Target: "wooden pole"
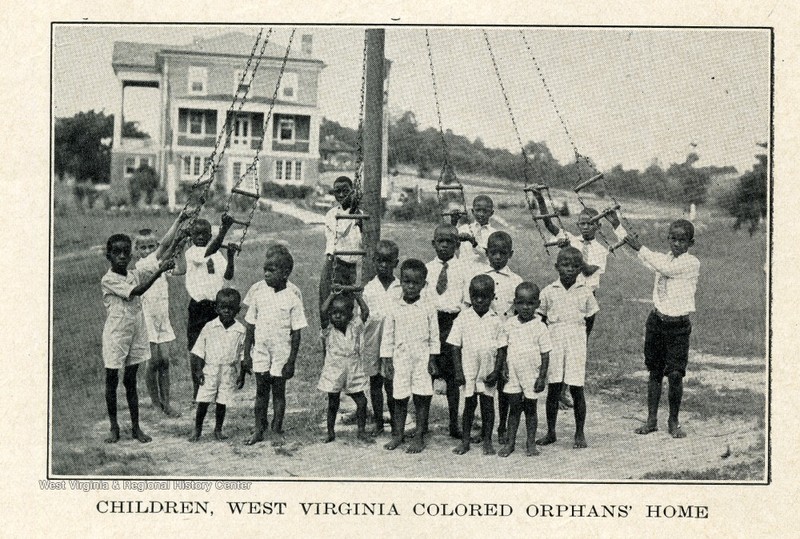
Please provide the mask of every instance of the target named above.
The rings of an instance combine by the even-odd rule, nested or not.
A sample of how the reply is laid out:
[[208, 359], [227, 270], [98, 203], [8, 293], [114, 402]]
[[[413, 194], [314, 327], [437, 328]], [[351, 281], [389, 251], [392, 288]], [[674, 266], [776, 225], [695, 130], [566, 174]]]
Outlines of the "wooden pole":
[[364, 138], [363, 147], [364, 156], [363, 195], [361, 207], [371, 218], [363, 222], [363, 248], [366, 252], [362, 273], [362, 283], [365, 284], [375, 276], [375, 268], [372, 258], [380, 237], [380, 228], [382, 167], [384, 80], [384, 51], [385, 29], [367, 29], [366, 34], [367, 46], [365, 100], [365, 107], [363, 129]]

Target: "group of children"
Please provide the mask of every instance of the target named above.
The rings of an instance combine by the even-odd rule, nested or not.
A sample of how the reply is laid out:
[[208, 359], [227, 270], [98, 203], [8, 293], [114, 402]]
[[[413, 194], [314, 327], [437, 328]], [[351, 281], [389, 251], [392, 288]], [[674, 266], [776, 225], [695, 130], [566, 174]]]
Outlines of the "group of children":
[[[595, 296], [609, 251], [595, 237], [601, 225], [596, 211], [586, 207], [578, 217], [579, 236], [573, 236], [545, 218], [545, 227], [560, 240], [555, 268], [559, 278], [543, 288], [524, 280], [507, 266], [514, 253], [511, 235], [488, 224], [494, 210], [491, 198], [481, 195], [473, 200], [473, 222], [460, 228], [444, 223], [435, 228], [432, 241], [435, 257], [427, 263], [410, 257], [401, 262], [398, 244], [385, 240], [378, 242], [373, 257], [376, 276], [361, 289], [354, 286], [359, 262], [353, 256], [361, 242], [359, 219], [336, 217], [356, 213], [351, 179], [340, 176], [333, 185], [337, 204], [326, 217], [326, 259], [320, 281], [320, 317], [324, 358], [318, 389], [328, 395], [325, 443], [336, 440], [335, 426], [342, 391], [355, 401], [357, 437], [368, 444], [385, 431], [384, 406], [389, 410], [391, 439], [383, 446], [391, 451], [407, 443], [406, 452], [417, 453], [425, 449], [431, 400], [439, 383], [447, 399], [449, 436], [460, 440], [453, 452], [464, 455], [473, 443], [481, 443], [484, 454], [494, 454], [493, 436], [497, 398], [499, 455], [505, 457], [514, 452], [521, 416], [525, 412], [526, 454], [538, 455], [537, 446], [555, 443], [559, 401], [567, 387], [574, 403], [575, 429], [573, 448], [586, 448], [584, 387], [588, 337], [599, 307]], [[139, 428], [136, 377], [138, 364], [149, 359], [147, 385], [154, 404], [170, 417], [178, 414], [169, 404], [169, 342], [175, 339], [169, 320], [166, 273], [185, 274], [189, 297], [187, 335], [197, 411], [191, 441], [199, 440], [209, 404], [216, 403], [215, 438], [224, 440], [223, 421], [234, 389], [243, 387], [247, 372], [256, 378], [255, 429], [246, 444], [259, 443], [271, 432], [274, 445], [282, 441], [287, 380], [294, 376], [302, 329], [307, 326], [301, 291], [288, 280], [293, 268], [293, 256], [283, 244], [270, 245], [265, 252], [264, 279], [252, 285], [244, 298], [228, 284], [234, 273], [234, 248], [227, 248], [227, 258], [218, 253], [233, 221], [226, 214], [214, 239], [209, 222], [197, 218], [184, 233], [182, 213], [158, 243], [149, 229], [136, 236], [137, 268], [129, 271], [132, 239], [118, 233], [108, 238], [106, 255], [112, 266], [101, 282], [108, 316], [103, 336], [107, 404], [111, 427], [110, 443], [119, 440], [116, 389], [121, 368], [130, 411], [133, 437], [145, 443], [151, 439]], [[687, 250], [693, 244], [694, 226], [680, 219], [669, 227], [670, 254], [653, 253], [623, 229], [613, 212], [606, 216], [617, 234], [656, 275], [653, 310], [646, 324], [645, 359], [650, 375], [648, 390], [649, 421], [635, 432], [645, 434], [657, 430], [657, 413], [663, 377], [669, 378], [669, 432], [675, 437], [685, 436], [678, 421], [699, 263]], [[546, 389], [547, 433], [537, 440], [537, 397]], [[408, 434], [405, 428], [410, 402], [414, 407], [416, 429]], [[374, 429], [367, 433], [367, 391], [372, 405]], [[481, 434], [472, 436], [475, 411], [481, 409]], [[247, 307], [243, 325], [235, 319], [243, 302]], [[544, 198], [535, 192], [542, 214], [548, 214]], [[274, 418], [267, 424], [270, 393]], [[190, 236], [193, 245], [180, 253]]]

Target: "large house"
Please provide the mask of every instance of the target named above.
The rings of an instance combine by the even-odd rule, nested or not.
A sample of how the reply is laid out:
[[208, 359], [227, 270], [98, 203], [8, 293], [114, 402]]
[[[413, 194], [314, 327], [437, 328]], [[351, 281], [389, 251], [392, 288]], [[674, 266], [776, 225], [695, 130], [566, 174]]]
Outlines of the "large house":
[[[242, 75], [256, 38], [240, 31], [207, 39], [199, 39], [187, 46], [126, 42], [115, 42], [112, 65], [118, 80], [121, 97], [115, 119], [110, 178], [112, 191], [119, 196], [127, 196], [127, 181], [139, 166], [146, 163], [156, 170], [173, 206], [181, 185], [193, 183], [202, 172], [214, 148], [237, 90], [242, 90]], [[228, 190], [252, 163], [266, 127], [257, 174], [246, 178], [242, 186], [254, 190], [256, 179], [260, 185], [267, 181], [283, 184], [316, 184], [318, 177], [319, 145], [318, 78], [325, 63], [312, 57], [312, 35], [302, 35], [299, 47], [292, 45], [268, 125], [264, 125], [275, 90], [286, 46], [268, 43], [245, 104], [230, 122], [228, 135], [223, 137], [224, 156], [215, 176]], [[160, 117], [159, 131], [144, 139], [122, 137], [125, 90], [129, 87], [158, 88]], [[243, 82], [249, 84], [249, 75]]]

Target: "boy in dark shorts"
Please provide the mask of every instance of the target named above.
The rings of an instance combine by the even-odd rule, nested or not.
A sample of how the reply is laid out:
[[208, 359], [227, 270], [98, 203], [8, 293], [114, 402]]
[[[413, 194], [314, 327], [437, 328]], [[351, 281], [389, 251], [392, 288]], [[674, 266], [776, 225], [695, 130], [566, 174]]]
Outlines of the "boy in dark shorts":
[[639, 434], [647, 434], [657, 431], [657, 416], [664, 375], [669, 379], [669, 415], [668, 426], [670, 435], [674, 438], [683, 438], [687, 435], [681, 428], [678, 418], [683, 391], [682, 379], [685, 375], [688, 360], [689, 342], [692, 327], [689, 315], [695, 311], [695, 294], [699, 273], [700, 261], [687, 251], [694, 243], [694, 226], [688, 220], [678, 219], [670, 225], [668, 239], [671, 253], [655, 253], [644, 247], [636, 237], [628, 236], [625, 242], [638, 253], [638, 257], [646, 267], [656, 273], [653, 293], [654, 309], [647, 318], [644, 350], [645, 362], [649, 372], [648, 391], [648, 418], [646, 423], [634, 431]]

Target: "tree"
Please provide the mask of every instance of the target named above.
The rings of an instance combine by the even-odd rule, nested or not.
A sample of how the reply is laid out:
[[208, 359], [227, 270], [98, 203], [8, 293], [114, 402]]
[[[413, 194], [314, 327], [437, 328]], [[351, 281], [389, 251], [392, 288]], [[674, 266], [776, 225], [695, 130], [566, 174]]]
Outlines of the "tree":
[[699, 156], [692, 151], [687, 157], [684, 163], [671, 165], [667, 172], [669, 176], [671, 176], [677, 179], [682, 189], [683, 201], [687, 204], [701, 204], [705, 202], [708, 188], [710, 181], [710, 176], [705, 172], [692, 166], [699, 160]]
[[767, 201], [767, 155], [759, 153], [756, 157], [758, 161], [751, 170], [742, 175], [728, 210], [737, 219], [733, 229], [738, 230], [743, 223], [750, 222], [749, 231], [752, 236], [758, 226], [760, 219], [766, 217]]
[[[69, 118], [57, 118], [54, 127], [54, 170], [61, 180], [65, 174], [71, 174], [80, 182], [102, 183], [108, 181], [110, 171], [111, 151], [111, 141], [113, 136], [114, 116], [92, 110], [88, 112], [80, 112]], [[123, 137], [146, 138], [147, 134], [138, 130], [134, 122], [126, 122], [123, 127]]]

